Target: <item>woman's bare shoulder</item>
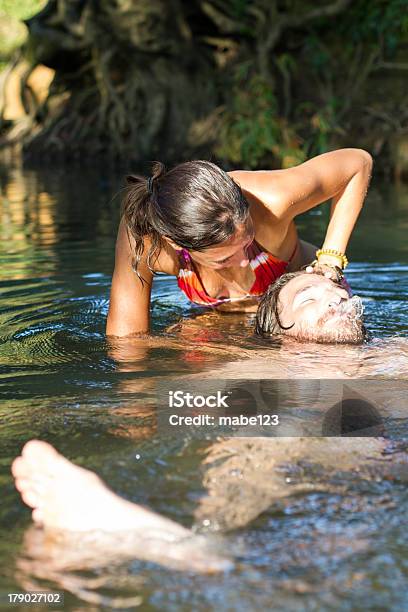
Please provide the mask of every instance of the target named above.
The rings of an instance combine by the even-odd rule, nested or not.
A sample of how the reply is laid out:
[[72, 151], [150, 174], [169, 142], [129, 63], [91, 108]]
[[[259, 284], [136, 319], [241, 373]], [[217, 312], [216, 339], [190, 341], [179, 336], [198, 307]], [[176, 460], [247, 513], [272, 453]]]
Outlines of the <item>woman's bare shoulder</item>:
[[235, 170], [227, 172], [228, 175], [243, 188], [246, 186], [256, 186], [265, 179], [265, 177], [271, 178], [275, 177], [277, 178], [285, 174], [285, 169], [275, 169], [273, 170]]
[[227, 174], [240, 186], [243, 191], [255, 197], [273, 210], [274, 205], [280, 205], [285, 192], [282, 188], [285, 177], [285, 170], [258, 170], [254, 171], [248, 170], [235, 170]]

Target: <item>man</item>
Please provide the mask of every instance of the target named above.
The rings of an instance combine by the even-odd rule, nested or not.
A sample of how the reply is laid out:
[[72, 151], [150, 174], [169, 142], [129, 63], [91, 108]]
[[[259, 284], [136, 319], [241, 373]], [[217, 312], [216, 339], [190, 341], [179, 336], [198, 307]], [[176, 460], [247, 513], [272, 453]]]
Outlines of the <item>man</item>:
[[[21, 455], [13, 462], [12, 471], [18, 489], [25, 503], [33, 509], [33, 519], [35, 523], [54, 530], [72, 533], [100, 532], [98, 538], [94, 537], [87, 550], [88, 557], [92, 547], [96, 559], [110, 552], [120, 556], [137, 557], [179, 568], [203, 572], [213, 572], [222, 571], [231, 567], [229, 560], [218, 555], [190, 530], [168, 519], [117, 496], [93, 473], [71, 463], [47, 443], [32, 439], [24, 448]], [[284, 275], [267, 291], [260, 304], [257, 315], [256, 330], [258, 334], [287, 336], [302, 340], [325, 342], [358, 343], [363, 341], [365, 334], [362, 318], [362, 306], [359, 297], [350, 298], [340, 281], [335, 282], [318, 273], [298, 272]], [[277, 443], [267, 442], [274, 452]], [[103, 534], [110, 536], [107, 541]]]
[[290, 337], [305, 342], [360, 344], [365, 340], [366, 333], [363, 321], [363, 306], [361, 300], [358, 296], [350, 297], [349, 291], [345, 288], [344, 281], [340, 276], [335, 281], [321, 274], [302, 271], [283, 275], [272, 285], [264, 295], [259, 305], [256, 318], [256, 333], [265, 336], [273, 336]]

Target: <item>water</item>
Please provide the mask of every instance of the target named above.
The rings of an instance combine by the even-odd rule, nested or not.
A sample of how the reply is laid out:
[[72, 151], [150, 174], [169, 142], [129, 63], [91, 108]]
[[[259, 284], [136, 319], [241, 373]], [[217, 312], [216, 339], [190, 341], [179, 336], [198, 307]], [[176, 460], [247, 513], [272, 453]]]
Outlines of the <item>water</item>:
[[[364, 347], [275, 347], [251, 337], [251, 316], [202, 314], [179, 293], [174, 279], [158, 276], [153, 290], [153, 327], [156, 337], [147, 347], [130, 342], [107, 343], [104, 335], [119, 202], [120, 180], [104, 168], [23, 169], [1, 166], [0, 320], [1, 468], [2, 503], [0, 507], [0, 592], [34, 588], [65, 589], [66, 610], [89, 610], [118, 608], [151, 610], [360, 609], [372, 608], [400, 610], [407, 603], [406, 466], [406, 428], [402, 414], [388, 414], [386, 442], [381, 438], [277, 440], [207, 440], [188, 433], [171, 434], [158, 431], [155, 415], [155, 383], [186, 375], [191, 378], [230, 378], [329, 377], [406, 379], [408, 371], [407, 344], [408, 188], [374, 184], [350, 246], [348, 279], [362, 297], [372, 341]], [[185, 524], [225, 532], [224, 546], [236, 560], [232, 572], [208, 577], [179, 572], [136, 560], [79, 570], [39, 570], [30, 541], [30, 513], [21, 503], [10, 478], [10, 464], [28, 438], [47, 439], [70, 459], [97, 471], [116, 492]], [[302, 237], [320, 244], [328, 213], [323, 209], [304, 215], [299, 223]]]

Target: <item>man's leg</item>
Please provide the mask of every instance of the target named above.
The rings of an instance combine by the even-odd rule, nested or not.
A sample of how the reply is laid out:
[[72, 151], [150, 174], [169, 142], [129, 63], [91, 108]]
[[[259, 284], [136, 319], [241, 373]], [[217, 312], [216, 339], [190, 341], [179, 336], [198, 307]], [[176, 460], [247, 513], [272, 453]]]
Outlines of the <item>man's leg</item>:
[[[123, 549], [124, 532], [135, 552], [135, 556], [170, 564], [173, 560], [186, 569], [195, 569], [199, 571], [215, 571], [226, 568], [222, 560], [210, 554], [203, 544], [203, 539], [195, 535], [189, 530], [169, 519], [121, 498], [109, 489], [97, 475], [72, 463], [61, 455], [47, 442], [32, 440], [24, 446], [21, 456], [15, 459], [12, 466], [12, 472], [15, 482], [24, 502], [33, 509], [32, 515], [34, 522], [46, 528], [71, 532], [87, 532], [92, 531], [110, 534], [110, 547], [115, 541], [114, 534], [117, 534]], [[159, 548], [163, 552], [161, 560], [157, 553]], [[135, 539], [143, 545], [135, 547]], [[194, 555], [197, 562], [194, 568]], [[192, 556], [191, 548], [196, 552]]]
[[25, 445], [21, 456], [13, 461], [12, 470], [16, 486], [20, 493], [24, 502], [33, 509], [32, 517], [35, 522], [47, 527], [77, 531], [101, 530], [105, 531], [130, 530], [136, 529], [141, 531], [152, 530], [157, 535], [171, 539], [189, 536], [190, 532], [181, 526], [141, 507], [122, 499], [106, 487], [96, 474], [73, 464], [62, 456], [48, 443], [36, 440], [32, 440]]

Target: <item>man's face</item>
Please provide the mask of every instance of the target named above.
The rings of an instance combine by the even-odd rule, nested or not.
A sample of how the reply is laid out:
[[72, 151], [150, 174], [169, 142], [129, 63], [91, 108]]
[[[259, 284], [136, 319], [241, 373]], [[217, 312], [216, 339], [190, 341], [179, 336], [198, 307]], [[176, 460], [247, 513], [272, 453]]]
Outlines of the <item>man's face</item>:
[[364, 340], [365, 332], [362, 316], [363, 309], [361, 301], [357, 296], [350, 298], [348, 292], [330, 279], [320, 275], [311, 273], [304, 273], [293, 278], [280, 290], [278, 300], [278, 309], [280, 322], [283, 328], [282, 334], [293, 337], [304, 341], [352, 343], [360, 343]]

